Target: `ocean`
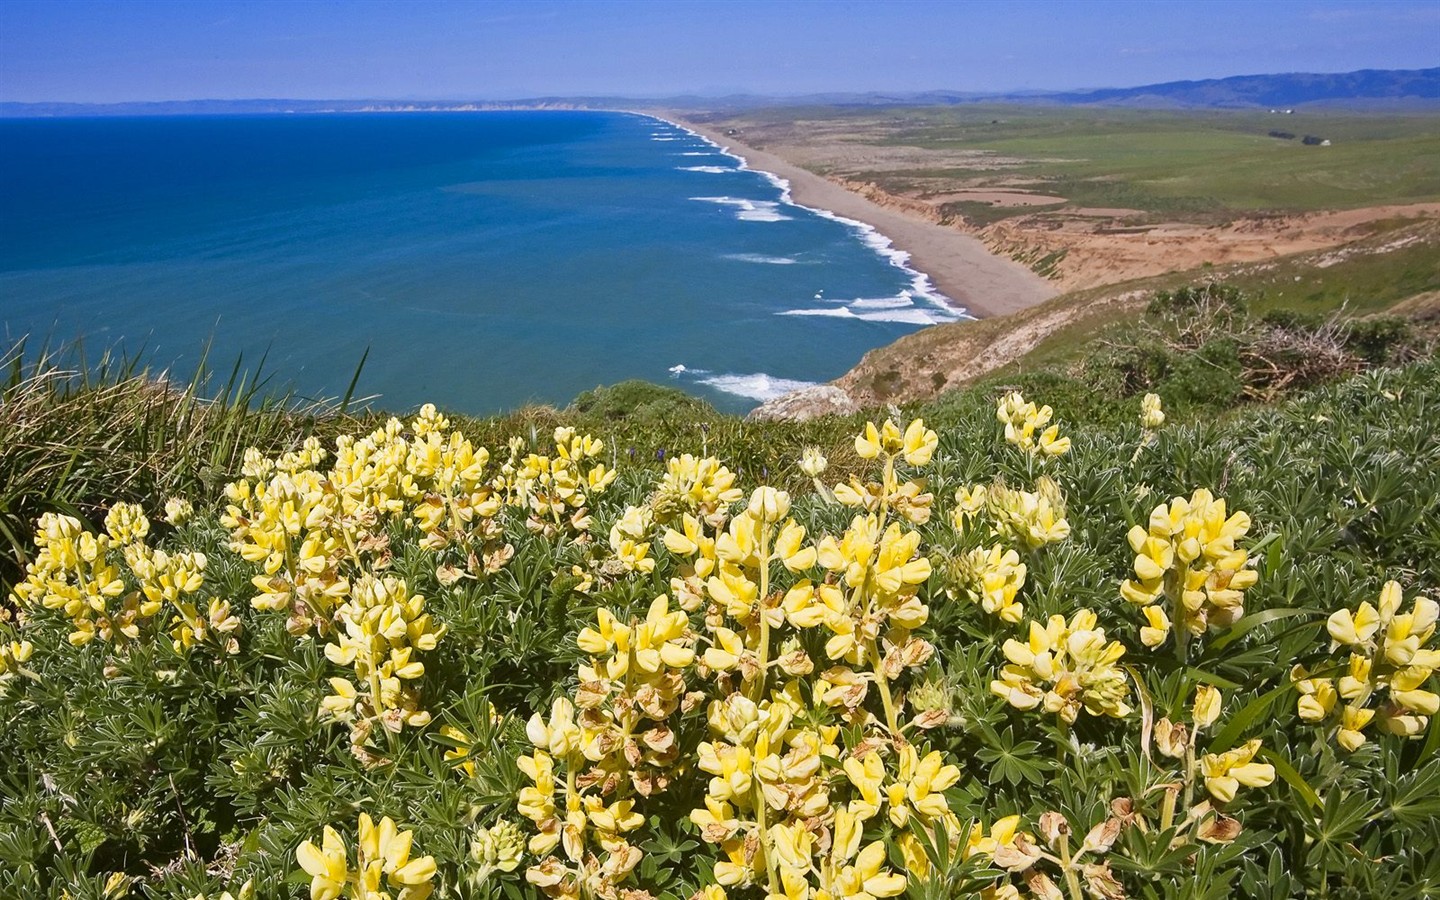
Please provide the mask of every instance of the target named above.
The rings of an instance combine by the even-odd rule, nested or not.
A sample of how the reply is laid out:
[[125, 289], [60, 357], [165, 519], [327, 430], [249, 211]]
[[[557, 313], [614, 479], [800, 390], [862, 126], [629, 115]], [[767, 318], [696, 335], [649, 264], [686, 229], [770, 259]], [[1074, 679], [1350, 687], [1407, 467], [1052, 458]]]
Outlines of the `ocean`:
[[563, 405], [581, 391], [631, 378], [678, 386], [734, 413], [792, 389], [838, 377], [867, 351], [927, 324], [960, 316], [870, 227], [792, 204], [784, 181], [753, 170], [702, 137], [663, 120], [622, 112], [518, 112], [0, 120], [0, 315], [6, 339], [84, 340], [89, 351], [116, 344], [178, 380], [188, 379], [208, 346], [211, 368], [263, 364], [273, 390], [292, 388], [303, 398], [338, 397], [368, 351], [356, 393], [379, 396], [378, 407], [404, 412], [424, 402], [477, 416], [536, 402]]

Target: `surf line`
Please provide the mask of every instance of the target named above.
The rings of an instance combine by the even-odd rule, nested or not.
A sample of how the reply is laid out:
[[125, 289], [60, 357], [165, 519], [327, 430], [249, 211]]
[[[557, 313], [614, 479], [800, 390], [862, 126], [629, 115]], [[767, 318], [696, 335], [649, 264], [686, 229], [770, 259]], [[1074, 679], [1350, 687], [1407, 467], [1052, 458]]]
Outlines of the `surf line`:
[[910, 253], [895, 247], [892, 240], [871, 224], [843, 216], [826, 209], [806, 206], [795, 201], [792, 196], [791, 185], [787, 179], [770, 172], [752, 167], [745, 157], [680, 123], [652, 114], [631, 111], [631, 114], [662, 123], [685, 133], [714, 148], [718, 153], [735, 161], [737, 170], [756, 173], [780, 191], [780, 203], [806, 211], [841, 224], [852, 230], [869, 249], [909, 276], [911, 284], [908, 294], [927, 302], [944, 316], [940, 321], [973, 320], [973, 316], [958, 303], [940, 291], [933, 283], [928, 275], [910, 266]]

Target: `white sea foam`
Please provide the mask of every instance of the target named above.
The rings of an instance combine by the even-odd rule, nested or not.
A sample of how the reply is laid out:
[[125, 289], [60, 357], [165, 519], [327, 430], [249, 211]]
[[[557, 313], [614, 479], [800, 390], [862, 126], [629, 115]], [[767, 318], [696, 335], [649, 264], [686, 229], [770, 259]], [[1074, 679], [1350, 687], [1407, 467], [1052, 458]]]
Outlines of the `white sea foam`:
[[906, 291], [895, 297], [874, 298], [863, 298], [849, 301], [848, 306], [853, 309], [892, 309], [913, 307], [913, 301]]
[[911, 324], [921, 326], [936, 324], [937, 320], [933, 312], [915, 307], [904, 309], [893, 309], [857, 312], [848, 306], [824, 309], [796, 309], [782, 311], [777, 315], [829, 317], [879, 323], [892, 323]]
[[780, 203], [775, 201], [752, 200], [751, 199], [728, 197], [691, 197], [692, 200], [715, 203], [736, 208], [736, 218], [745, 221], [774, 222], [787, 221], [793, 218], [779, 212]]
[[667, 142], [679, 141], [681, 138], [673, 136], [658, 136], [652, 135], [652, 139], [656, 141]]
[[921, 326], [959, 320], [963, 315], [952, 309], [942, 309], [928, 305], [917, 305], [909, 291], [903, 291], [895, 297], [863, 298], [851, 300], [826, 300], [839, 305], [816, 308], [800, 308], [781, 311], [777, 315], [796, 316], [819, 316], [873, 322], [912, 324]]
[[678, 155], [687, 156], [710, 156], [714, 155], [714, 151], [685, 151]]
[[[801, 208], [842, 224], [854, 231], [864, 244], [910, 277], [910, 288], [901, 294], [913, 303], [913, 299], [920, 299], [928, 308], [921, 310], [929, 316], [923, 324], [973, 318], [969, 314], [957, 309], [948, 298], [935, 287], [928, 275], [909, 266], [910, 254], [893, 246], [892, 241], [869, 224], [845, 217], [828, 210], [803, 206], [794, 202], [789, 181], [765, 170], [752, 169], [744, 158], [712, 140], [678, 123], [656, 117], [650, 117], [711, 146], [718, 152], [735, 160], [739, 170], [752, 171], [761, 176], [780, 192], [779, 204]], [[767, 218], [749, 217], [743, 210], [737, 216], [743, 219], [767, 221], [779, 221], [791, 218], [777, 212]], [[692, 198], [720, 202], [714, 198]], [[746, 201], [757, 205], [765, 201]], [[913, 320], [907, 313], [905, 321]]]
[[774, 399], [797, 390], [816, 386], [817, 383], [805, 381], [780, 378], [763, 373], [753, 374], [723, 374], [700, 378], [699, 382], [724, 392], [763, 402]]
[[689, 368], [683, 364], [677, 364], [667, 370], [675, 377], [685, 376], [699, 383], [723, 392], [753, 400], [763, 402], [800, 389], [816, 386], [816, 382], [782, 378], [763, 373], [714, 373], [706, 369]]
[[745, 262], [774, 265], [791, 265], [800, 264], [800, 260], [790, 257], [781, 257], [752, 253], [737, 253], [735, 254], [725, 254], [723, 258]]
[[684, 171], [717, 174], [723, 174], [738, 171], [732, 168], [717, 166], [690, 166], [688, 167], [676, 167], [680, 171]]

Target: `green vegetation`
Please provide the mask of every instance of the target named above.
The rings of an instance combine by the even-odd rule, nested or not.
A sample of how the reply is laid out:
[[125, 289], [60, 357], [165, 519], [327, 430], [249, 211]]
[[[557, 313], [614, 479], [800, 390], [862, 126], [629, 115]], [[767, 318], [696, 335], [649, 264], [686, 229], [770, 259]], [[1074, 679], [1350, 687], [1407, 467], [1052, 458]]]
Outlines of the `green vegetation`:
[[28, 557], [29, 530], [40, 513], [54, 511], [89, 519], [118, 500], [138, 501], [174, 495], [213, 495], [235, 474], [247, 446], [269, 453], [313, 434], [328, 440], [351, 424], [341, 412], [343, 405], [304, 404], [266, 393], [266, 382], [236, 365], [225, 379], [202, 367], [189, 384], [177, 385], [156, 378], [138, 358], [108, 351], [88, 360], [83, 347], [27, 349], [23, 340], [0, 353], [5, 378], [0, 391], [0, 580], [10, 583]]
[[[1303, 705], [1290, 665], [1303, 662], [1316, 679], [1344, 674], [1348, 653], [1391, 653], [1384, 627], [1374, 647], [1332, 649], [1333, 613], [1379, 602], [1385, 583], [1397, 581], [1404, 607], [1440, 589], [1440, 368], [1422, 328], [1392, 317], [1338, 321], [1271, 309], [1236, 287], [1211, 284], [1152, 293], [1146, 314], [1070, 353], [903, 410], [936, 431], [890, 449], [898, 475], [889, 488], [862, 440], [864, 416], [802, 423], [744, 423], [670, 389], [631, 382], [586, 393], [565, 411], [535, 407], [483, 421], [423, 414], [386, 433], [384, 415], [259, 403], [250, 379], [170, 391], [128, 361], [80, 373], [53, 354], [26, 365], [14, 353], [0, 408], [0, 495], [10, 557], [0, 629], [0, 753], [0, 897], [217, 897], [250, 881], [257, 898], [301, 898], [310, 887], [296, 851], [332, 825], [354, 853], [357, 815], [389, 816], [412, 833], [416, 878], [433, 856], [436, 897], [540, 897], [526, 870], [564, 848], [522, 853], [514, 835], [536, 836], [516, 758], [534, 754], [532, 713], [557, 735], [553, 701], [582, 689], [576, 666], [615, 660], [599, 647], [599, 609], [613, 610], [621, 631], [667, 593], [685, 631], [664, 658], [700, 701], [664, 713], [676, 755], [605, 756], [641, 819], [621, 836], [591, 821], [583, 841], [620, 839], [640, 854], [618, 887], [683, 900], [717, 876], [727, 852], [689, 818], [717, 788], [696, 766], [702, 741], [718, 742], [705, 702], [732, 703], [741, 677], [684, 660], [721, 645], [720, 621], [747, 646], [806, 653], [814, 669], [791, 673], [805, 688], [790, 739], [829, 734], [817, 826], [833, 837], [841, 813], [863, 812], [859, 759], [878, 746], [884, 786], [897, 781], [906, 745], [957, 768], [943, 792], [898, 823], [891, 799], [858, 826], [885, 850], [874, 864], [909, 877], [905, 897], [977, 897], [980, 887], [1035, 885], [1003, 870], [1038, 847], [1025, 866], [1077, 900], [1087, 884], [1148, 898], [1299, 897], [1398, 900], [1440, 895], [1440, 726], [1424, 711], [1438, 685], [1428, 668], [1411, 694], [1382, 681], [1322, 712]], [[825, 490], [874, 481], [880, 520], [918, 536], [910, 589], [929, 619], [881, 631], [897, 647], [920, 639], [934, 654], [888, 674], [886, 701], [863, 653], [851, 664], [872, 685], [853, 706], [826, 701], [838, 620], [811, 626], [800, 612], [762, 628], [687, 579], [701, 551], [664, 537], [700, 499], [661, 480], [678, 454], [714, 455], [737, 475], [734, 496], [712, 479], [705, 536], [741, 521], [752, 488], [787, 487], [806, 539], [764, 571], [776, 600], [803, 576], [863, 595], [827, 554], [804, 559], [803, 547], [851, 534], [856, 511], [818, 491], [799, 463], [806, 446], [823, 448]], [[1251, 520], [1231, 536], [1258, 577], [1231, 618], [1218, 606], [1191, 637], [1139, 630], [1147, 620], [1119, 586], [1139, 571], [1127, 532], [1160, 504], [1205, 487]], [[1072, 723], [992, 687], [1031, 622], [1087, 611], [1123, 647], [1123, 700], [1087, 698]], [[29, 528], [41, 512], [72, 514], [80, 530], [114, 535], [107, 559], [126, 586], [110, 600], [71, 608], [9, 593], [35, 552]], [[366, 681], [362, 585], [386, 584], [400, 578], [425, 607], [383, 607], [412, 624], [384, 640], [424, 663], [397, 695]], [[333, 472], [337, 436], [420, 447], [428, 433], [459, 454], [457, 432], [491, 453], [470, 475], [404, 454]], [[995, 402], [1013, 388], [1053, 407], [1070, 452], [1049, 457], [1006, 443]], [[285, 478], [303, 481], [309, 549], [286, 550], [260, 579], [267, 497], [282, 497]], [[574, 458], [592, 496], [550, 509], [534, 454]], [[976, 576], [993, 546], [1025, 564], [1016, 589], [998, 602]], [[1201, 776], [1201, 759], [1258, 741], [1239, 789]], [[321, 616], [284, 586], [344, 577], [347, 603]], [[1030, 490], [1067, 522], [1041, 537], [1009, 503]], [[1159, 393], [1169, 418], [1157, 430], [1140, 427], [1141, 394]], [[155, 572], [196, 563], [204, 580], [166, 589]], [[619, 675], [595, 708], [616, 716], [631, 678]], [[643, 771], [674, 777], [669, 790], [643, 794], [628, 778]], [[1338, 730], [1346, 704], [1378, 713], [1368, 728]], [[554, 441], [558, 424], [605, 439], [603, 448]], [[970, 514], [956, 514], [958, 489], [993, 491]], [[151, 522], [146, 536], [115, 509], [137, 501]], [[366, 696], [383, 696], [393, 730], [367, 717]], [[566, 785], [553, 736], [560, 790], [601, 792], [605, 778]], [[193, 502], [194, 516], [161, 518], [171, 494]], [[337, 680], [361, 697], [337, 722]], [[102, 613], [135, 634], [86, 632]], [[1047, 813], [1063, 815], [1074, 838], [1062, 849]], [[933, 500], [933, 514], [901, 486], [911, 477]], [[1094, 827], [1085, 867], [1065, 865]], [[934, 728], [900, 727], [892, 703]], [[1220, 689], [1214, 722], [1202, 698], [1201, 684]], [[685, 590], [701, 590], [694, 612], [678, 612]], [[393, 584], [373, 596], [377, 610], [399, 597]], [[434, 503], [470, 518], [426, 518]], [[1375, 678], [1401, 678], [1399, 665], [1380, 662]], [[742, 798], [729, 807], [741, 823], [754, 816]], [[1160, 587], [1155, 607], [1183, 617]], [[1178, 751], [1172, 722], [1193, 725]], [[731, 883], [734, 900], [765, 891]], [[1005, 840], [1012, 820], [1030, 843]], [[165, 601], [143, 612], [152, 587]], [[97, 579], [70, 585], [100, 595]]]
[[1440, 227], [1413, 226], [1408, 223], [1389, 223], [1391, 227], [1372, 237], [1333, 250], [1238, 267], [1224, 280], [1254, 297], [1253, 308], [1262, 311], [1288, 309], [1323, 315], [1341, 309], [1356, 315], [1383, 311], [1401, 301], [1440, 290]]
[[[1434, 114], [1407, 116], [1329, 112], [1282, 115], [1249, 111], [1164, 111], [1066, 107], [969, 105], [888, 109], [813, 108], [751, 111], [726, 123], [752, 127], [762, 135], [798, 122], [811, 131], [817, 126], [870, 146], [929, 150], [926, 161], [878, 166], [845, 174], [902, 195], [918, 188], [940, 192], [944, 182], [971, 186], [1031, 181], [1026, 187], [1065, 197], [1070, 203], [1043, 211], [1082, 207], [1135, 209], [1158, 217], [1206, 222], [1232, 218], [1237, 214], [1290, 213], [1321, 209], [1339, 209], [1440, 200], [1440, 134]], [[1280, 128], [1298, 135], [1315, 135], [1331, 141], [1331, 146], [1312, 146], [1268, 136]], [[982, 210], [982, 224], [998, 216], [1037, 212], [1035, 207], [1002, 207]]]

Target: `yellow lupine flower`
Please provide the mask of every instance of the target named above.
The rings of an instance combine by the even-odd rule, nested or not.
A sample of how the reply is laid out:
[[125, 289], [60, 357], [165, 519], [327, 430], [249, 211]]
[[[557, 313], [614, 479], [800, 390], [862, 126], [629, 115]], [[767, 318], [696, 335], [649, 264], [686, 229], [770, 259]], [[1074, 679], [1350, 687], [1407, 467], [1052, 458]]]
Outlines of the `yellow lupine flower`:
[[[1351, 752], [1367, 742], [1364, 730], [1378, 714], [1385, 732], [1405, 737], [1418, 737], [1440, 709], [1440, 695], [1424, 688], [1440, 661], [1440, 650], [1427, 646], [1435, 634], [1440, 605], [1425, 597], [1416, 597], [1410, 612], [1400, 613], [1404, 595], [1398, 582], [1390, 581], [1382, 589], [1377, 606], [1363, 600], [1354, 610], [1338, 610], [1326, 621], [1332, 650], [1345, 645], [1351, 651], [1345, 673], [1335, 679], [1312, 678], [1299, 666], [1291, 674], [1301, 694], [1296, 703], [1300, 717], [1307, 721], [1320, 723], [1330, 716], [1339, 699], [1345, 701], [1336, 733], [1337, 744]], [[1370, 709], [1369, 704], [1387, 692], [1389, 702]]]
[[1153, 509], [1145, 526], [1135, 525], [1126, 537], [1135, 555], [1133, 565], [1135, 578], [1123, 582], [1119, 592], [1128, 601], [1144, 608], [1166, 594], [1171, 602], [1170, 615], [1180, 616], [1189, 635], [1202, 635], [1210, 625], [1229, 625], [1243, 616], [1243, 592], [1257, 582], [1258, 574], [1250, 567], [1246, 552], [1235, 545], [1247, 532], [1251, 524], [1249, 516], [1240, 511], [1227, 516], [1225, 502], [1203, 489], [1197, 489], [1188, 500], [1180, 496]]
[[1261, 746], [1261, 739], [1255, 738], [1240, 747], [1218, 754], [1205, 754], [1200, 763], [1207, 791], [1220, 802], [1232, 801], [1240, 786], [1263, 787], [1273, 783], [1275, 776], [1275, 769], [1271, 764], [1251, 762]]
[[961, 774], [957, 766], [945, 764], [943, 755], [938, 751], [931, 751], [922, 760], [913, 746], [907, 743], [900, 748], [898, 777], [888, 792], [890, 807], [889, 816], [895, 827], [904, 827], [908, 824], [911, 810], [925, 821], [932, 821], [946, 816], [951, 811], [942, 793], [958, 782]]
[[747, 857], [745, 841], [737, 839], [726, 841], [721, 845], [721, 849], [726, 855], [725, 859], [717, 860], [713, 870], [717, 882], [723, 886], [747, 886], [753, 883], [763, 875], [765, 863], [763, 855], [759, 852]]
[[885, 773], [883, 761], [878, 752], [872, 750], [862, 758], [850, 757], [844, 761], [843, 770], [860, 795], [856, 798], [851, 800], [848, 807], [848, 812], [857, 819], [863, 821], [873, 817], [878, 813], [883, 803], [882, 790]]
[[1071, 439], [1067, 436], [1061, 438], [1058, 434], [1058, 426], [1052, 424], [1042, 432], [1038, 440], [1038, 448], [1040, 453], [1046, 456], [1057, 456], [1067, 454], [1071, 448]]
[[708, 795], [720, 802], [732, 802], [742, 806], [749, 807], [752, 784], [753, 763], [750, 748], [745, 746], [734, 746], [723, 743], [702, 742], [697, 749], [697, 764], [699, 769], [714, 776], [709, 782]]
[[1380, 626], [1380, 614], [1369, 602], [1362, 602], [1354, 613], [1347, 609], [1340, 610], [1332, 614], [1327, 623], [1327, 629], [1336, 644], [1353, 645], [1369, 642]]
[[741, 499], [742, 491], [734, 486], [736, 475], [713, 457], [697, 458], [688, 453], [668, 458], [665, 476], [657, 487], [654, 505], [657, 519], [668, 521], [673, 519], [677, 511], [687, 514], [708, 517]]
[[590, 822], [598, 829], [606, 833], [616, 834], [634, 830], [644, 824], [644, 816], [634, 810], [634, 799], [619, 800], [607, 806], [600, 799], [591, 795], [586, 798], [589, 806], [587, 812]]
[[1297, 665], [1291, 669], [1291, 679], [1300, 695], [1297, 704], [1299, 717], [1308, 722], [1318, 722], [1327, 718], [1335, 706], [1338, 697], [1333, 680], [1329, 678], [1311, 677], [1303, 666]]
[[1153, 393], [1148, 393], [1143, 396], [1140, 420], [1142, 427], [1147, 430], [1155, 430], [1162, 426], [1165, 420], [1165, 414], [1162, 408], [1161, 398]]
[[1018, 553], [998, 543], [988, 548], [977, 547], [960, 560], [959, 568], [968, 581], [967, 594], [988, 613], [995, 615], [1005, 622], [1018, 623], [1023, 617], [1024, 605], [1015, 599], [1026, 581], [1027, 566], [1021, 562]]
[[627, 572], [649, 573], [655, 569], [655, 561], [649, 557], [650, 543], [645, 540], [651, 526], [649, 507], [629, 506], [610, 529], [608, 540], [615, 559], [619, 561]]
[[926, 428], [922, 419], [915, 419], [909, 425], [904, 433], [902, 450], [905, 461], [912, 466], [921, 467], [928, 465], [938, 444], [938, 436], [934, 431]]
[[1140, 637], [1142, 644], [1150, 648], [1158, 647], [1168, 638], [1172, 624], [1165, 612], [1159, 605], [1151, 605], [1142, 608], [1147, 624], [1140, 629]]
[[855, 452], [863, 459], [875, 459], [883, 452], [892, 455], [904, 447], [904, 439], [898, 428], [892, 421], [886, 420], [880, 430], [871, 422], [867, 422], [863, 434], [855, 438]]
[[34, 673], [24, 668], [24, 664], [30, 660], [34, 652], [34, 644], [27, 640], [0, 643], [0, 695], [3, 695], [6, 684], [18, 675], [25, 675], [32, 678], [39, 678]]
[[904, 875], [895, 873], [884, 867], [886, 856], [885, 844], [878, 840], [869, 844], [857, 854], [852, 865], [845, 866], [831, 882], [829, 894], [839, 900], [862, 900], [898, 896], [906, 890], [907, 880]]
[[785, 519], [790, 510], [791, 502], [788, 492], [767, 486], [762, 486], [753, 492], [746, 510], [757, 523], [778, 523]]
[[[320, 849], [307, 839], [296, 851], [297, 862], [311, 878], [311, 900], [333, 900], [346, 892], [355, 900], [369, 900], [382, 896], [393, 896], [395, 900], [425, 900], [432, 892], [436, 865], [433, 857], [411, 858], [413, 832], [399, 830], [393, 820], [385, 816], [377, 827], [367, 813], [360, 813], [355, 870], [349, 868], [346, 846], [338, 833], [330, 826], [325, 827]], [[381, 893], [381, 887], [398, 891]]]
[[993, 858], [997, 850], [1007, 847], [1013, 847], [1018, 834], [1021, 820], [1020, 815], [1012, 815], [996, 820], [987, 832], [979, 822], [973, 825], [967, 837], [964, 855], [966, 859], [978, 853]]
[[503, 819], [488, 828], [477, 828], [476, 838], [470, 845], [470, 857], [480, 864], [481, 870], [477, 875], [476, 881], [483, 881], [492, 871], [513, 872], [518, 868], [525, 851], [525, 840], [519, 828], [514, 822]]
[[733, 630], [722, 626], [716, 628], [712, 634], [715, 643], [703, 653], [702, 660], [707, 667], [718, 671], [728, 671], [739, 665], [742, 658], [747, 652], [743, 638]]
[[1207, 728], [1217, 720], [1222, 708], [1222, 699], [1219, 691], [1211, 685], [1202, 684], [1197, 687], [1192, 712], [1192, 720], [1197, 729]]
[[811, 446], [804, 448], [799, 466], [801, 471], [812, 478], [817, 478], [828, 468], [828, 461], [819, 448]]
[[977, 484], [957, 489], [955, 496], [955, 505], [952, 511], [952, 525], [958, 531], [964, 531], [970, 519], [978, 515], [987, 505], [987, 490], [985, 485]]
[[1005, 427], [1005, 437], [1008, 442], [1033, 455], [1056, 456], [1066, 454], [1071, 448], [1070, 438], [1058, 436], [1058, 426], [1049, 424], [1054, 412], [1049, 405], [1039, 408], [1032, 402], [1025, 401], [1019, 392], [1010, 392], [997, 403], [996, 417]]
[[1036, 481], [1036, 491], [1032, 492], [1011, 489], [1001, 484], [991, 486], [985, 493], [987, 508], [994, 520], [996, 532], [1013, 537], [1032, 549], [1065, 540], [1069, 536], [1071, 529], [1065, 514], [1064, 498], [1058, 485], [1051, 479], [1043, 476]]
[[567, 697], [556, 697], [552, 703], [550, 717], [548, 723], [540, 712], [535, 712], [527, 723], [526, 730], [527, 736], [535, 747], [557, 757], [566, 757], [578, 751], [582, 732], [575, 721], [575, 707]]
[[1343, 707], [1340, 727], [1337, 732], [1337, 742], [1346, 750], [1352, 752], [1367, 742], [1362, 730], [1374, 719], [1375, 710], [1357, 706], [1352, 704]]
[[322, 845], [319, 849], [309, 840], [302, 843], [297, 850], [297, 860], [302, 869], [312, 877], [310, 892], [311, 900], [332, 900], [339, 897], [349, 878], [346, 846], [333, 827], [326, 825], [323, 832]]
[[791, 520], [785, 523], [775, 541], [774, 554], [789, 571], [798, 572], [812, 567], [817, 559], [815, 547], [805, 544], [806, 532], [804, 527]]
[[1018, 709], [1031, 709], [1042, 704], [1048, 712], [1057, 713], [1066, 723], [1074, 723], [1082, 706], [1089, 714], [1122, 717], [1129, 714], [1127, 677], [1116, 664], [1125, 651], [1118, 641], [1105, 642], [1104, 630], [1097, 627], [1095, 614], [1089, 610], [1079, 610], [1068, 624], [1061, 615], [1052, 616], [1045, 626], [1031, 621], [1027, 643], [1007, 639], [1003, 649], [1009, 664], [1002, 669], [1000, 678], [991, 682], [991, 691]]
[[456, 767], [470, 777], [474, 777], [476, 770], [474, 761], [468, 758], [472, 741], [469, 735], [455, 726], [445, 725], [440, 728], [440, 734], [457, 742], [460, 746], [447, 748], [444, 753], [444, 758], [447, 762], [460, 761]]
[[1393, 673], [1388, 684], [1390, 697], [1404, 708], [1428, 716], [1433, 716], [1440, 708], [1440, 695], [1422, 688], [1430, 679], [1432, 671], [1429, 667], [1415, 665], [1405, 667]]
[[118, 501], [108, 512], [104, 522], [107, 535], [116, 546], [124, 546], [135, 543], [142, 543], [149, 533], [150, 523], [143, 510], [139, 505]]

